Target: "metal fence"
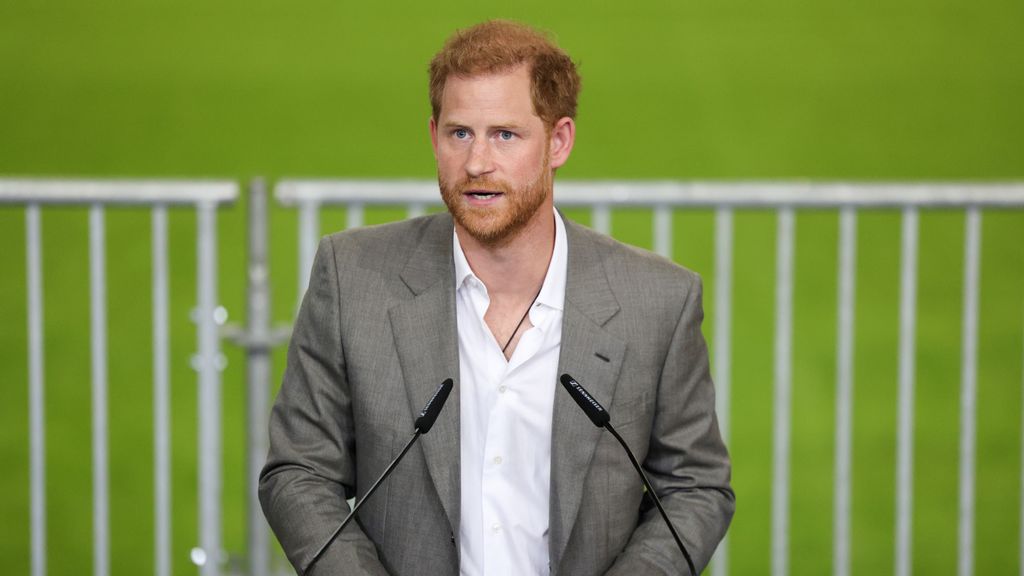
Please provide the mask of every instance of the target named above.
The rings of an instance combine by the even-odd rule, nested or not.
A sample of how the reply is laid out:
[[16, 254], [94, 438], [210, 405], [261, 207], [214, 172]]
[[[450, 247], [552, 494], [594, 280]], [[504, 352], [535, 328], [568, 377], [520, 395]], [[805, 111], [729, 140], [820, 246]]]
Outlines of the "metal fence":
[[171, 575], [171, 507], [169, 361], [168, 209], [177, 206], [192, 207], [197, 214], [197, 306], [195, 313], [199, 351], [192, 360], [199, 379], [199, 488], [200, 546], [192, 553], [204, 576], [218, 574], [217, 561], [221, 547], [221, 370], [223, 366], [217, 317], [217, 238], [216, 213], [219, 206], [237, 199], [238, 185], [230, 181], [160, 181], [0, 179], [0, 204], [25, 205], [29, 371], [31, 574], [37, 576], [46, 575], [46, 454], [44, 397], [45, 391], [42, 280], [41, 266], [43, 256], [41, 212], [46, 205], [82, 205], [89, 211], [90, 325], [92, 407], [93, 575], [108, 576], [111, 571], [110, 544], [110, 495], [108, 471], [109, 454], [107, 297], [105, 211], [108, 206], [133, 206], [152, 210], [152, 247], [153, 395], [155, 522], [154, 529], [155, 575]]
[[[713, 351], [719, 420], [726, 439], [729, 435], [732, 330], [734, 210], [759, 209], [775, 212], [777, 218], [774, 365], [772, 512], [772, 575], [789, 574], [789, 524], [795, 214], [803, 209], [837, 210], [839, 220], [833, 538], [833, 575], [850, 575], [850, 509], [854, 315], [858, 212], [872, 207], [902, 212], [897, 446], [895, 574], [910, 575], [913, 454], [915, 319], [917, 300], [918, 215], [922, 209], [943, 208], [965, 211], [959, 497], [959, 575], [971, 575], [973, 563], [977, 329], [982, 208], [1024, 208], [1024, 184], [913, 184], [601, 182], [557, 182], [556, 205], [590, 210], [592, 227], [609, 233], [613, 208], [638, 207], [654, 210], [653, 245], [657, 253], [671, 258], [674, 209], [705, 208], [715, 211], [715, 302]], [[93, 574], [110, 574], [107, 409], [107, 350], [104, 209], [110, 205], [131, 205], [152, 210], [155, 485], [155, 574], [170, 575], [170, 480], [169, 465], [167, 209], [173, 206], [193, 207], [197, 215], [197, 330], [199, 351], [192, 362], [199, 375], [199, 547], [192, 552], [203, 576], [221, 574], [222, 562], [220, 339], [224, 334], [248, 351], [248, 567], [253, 576], [267, 576], [271, 562], [266, 528], [255, 495], [255, 476], [266, 450], [265, 427], [270, 382], [269, 351], [283, 342], [288, 330], [270, 327], [267, 253], [267, 191], [262, 181], [253, 182], [249, 204], [249, 302], [245, 327], [220, 333], [217, 300], [217, 208], [236, 199], [238, 186], [232, 182], [142, 181], [61, 181], [0, 179], [0, 204], [24, 205], [26, 222], [30, 414], [31, 551], [33, 576], [46, 574], [45, 471], [41, 209], [54, 203], [88, 206], [90, 218], [90, 262], [93, 444]], [[439, 204], [436, 183], [425, 181], [334, 181], [286, 180], [276, 183], [275, 199], [299, 210], [298, 281], [300, 298], [305, 289], [318, 237], [320, 208], [345, 205], [349, 227], [362, 225], [366, 206], [403, 206], [411, 217]], [[723, 542], [712, 565], [714, 576], [729, 574], [727, 543]]]
[[[626, 182], [556, 182], [555, 201], [559, 207], [590, 208], [592, 228], [609, 234], [613, 208], [649, 208], [654, 211], [653, 245], [656, 252], [671, 259], [672, 211], [677, 208], [709, 208], [715, 211], [715, 275], [714, 366], [719, 421], [724, 437], [729, 437], [733, 254], [733, 212], [737, 209], [763, 209], [777, 212], [774, 366], [774, 406], [771, 545], [771, 575], [785, 576], [789, 571], [793, 289], [796, 210], [830, 209], [839, 211], [837, 374], [833, 533], [833, 575], [850, 575], [854, 304], [856, 280], [855, 263], [858, 211], [874, 207], [902, 211], [901, 283], [899, 349], [895, 575], [909, 576], [912, 556], [911, 541], [913, 454], [915, 315], [917, 298], [918, 216], [921, 209], [940, 208], [966, 210], [961, 392], [958, 575], [967, 576], [973, 572], [974, 541], [977, 322], [981, 219], [982, 208], [1024, 208], [1024, 184], [877, 184], [778, 182], [728, 183]], [[436, 183], [429, 181], [359, 181], [283, 180], [276, 185], [276, 199], [299, 210], [299, 295], [304, 292], [316, 245], [320, 207], [346, 205], [349, 227], [361, 226], [366, 205], [406, 206], [410, 217], [425, 213], [426, 207], [439, 202]], [[712, 569], [714, 576], [729, 574], [727, 539], [717, 550]]]

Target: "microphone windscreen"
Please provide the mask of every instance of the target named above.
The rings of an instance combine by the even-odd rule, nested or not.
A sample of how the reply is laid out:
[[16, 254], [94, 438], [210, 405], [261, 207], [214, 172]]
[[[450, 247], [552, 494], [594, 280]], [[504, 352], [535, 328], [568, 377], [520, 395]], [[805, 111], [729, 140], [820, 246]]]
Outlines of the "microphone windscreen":
[[563, 374], [560, 378], [561, 384], [594, 424], [598, 427], [603, 427], [609, 422], [610, 418], [608, 413], [599, 402], [590, 395], [577, 381], [567, 374]]
[[422, 434], [426, 434], [430, 430], [441, 411], [453, 387], [453, 380], [449, 378], [442, 382], [424, 407], [419, 416], [415, 422], [415, 430]]

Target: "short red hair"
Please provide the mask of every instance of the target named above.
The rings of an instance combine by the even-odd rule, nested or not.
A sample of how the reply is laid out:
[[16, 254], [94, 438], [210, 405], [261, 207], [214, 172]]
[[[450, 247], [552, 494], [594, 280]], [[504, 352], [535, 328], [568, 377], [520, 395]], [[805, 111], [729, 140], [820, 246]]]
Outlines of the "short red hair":
[[483, 74], [506, 72], [524, 64], [528, 65], [531, 79], [531, 97], [535, 113], [550, 127], [563, 117], [575, 118], [581, 79], [571, 58], [545, 34], [523, 24], [505, 20], [491, 20], [455, 32], [431, 61], [429, 69], [430, 84], [429, 90], [433, 119], [439, 119], [444, 88], [449, 76], [468, 77]]

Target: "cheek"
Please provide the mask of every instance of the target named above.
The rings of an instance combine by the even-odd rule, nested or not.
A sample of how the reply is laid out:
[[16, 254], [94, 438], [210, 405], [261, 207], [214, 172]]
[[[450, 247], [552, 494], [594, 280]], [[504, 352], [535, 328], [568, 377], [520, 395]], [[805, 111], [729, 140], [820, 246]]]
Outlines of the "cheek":
[[460, 163], [457, 154], [450, 150], [442, 147], [438, 149], [436, 157], [438, 172], [443, 175], [445, 174], [449, 174], [459, 169]]
[[509, 159], [508, 167], [517, 175], [528, 178], [536, 177], [542, 168], [544, 157], [544, 149], [532, 150], [526, 151], [522, 151]]

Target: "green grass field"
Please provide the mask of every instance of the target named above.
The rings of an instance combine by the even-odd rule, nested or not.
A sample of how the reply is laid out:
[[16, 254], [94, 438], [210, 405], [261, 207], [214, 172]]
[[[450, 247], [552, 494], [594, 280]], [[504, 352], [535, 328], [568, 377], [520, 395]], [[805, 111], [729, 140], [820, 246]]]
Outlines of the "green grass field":
[[[450, 30], [490, 17], [514, 17], [551, 29], [580, 63], [584, 82], [575, 152], [560, 179], [1024, 180], [1024, 5], [1007, 0], [902, 0], [878, 6], [799, 0], [778, 2], [519, 2], [394, 3], [383, 9], [352, 2], [103, 2], [0, 3], [0, 175], [131, 177], [433, 177], [427, 130], [426, 63]], [[87, 214], [72, 207], [44, 211], [48, 533], [50, 574], [77, 574], [91, 567], [90, 415]], [[1011, 574], [1018, 570], [1024, 297], [1024, 211], [984, 212], [979, 343], [977, 574]], [[955, 574], [963, 214], [936, 210], [921, 218], [915, 450], [914, 569], [917, 574]], [[153, 571], [149, 217], [143, 210], [113, 209], [107, 212], [111, 397], [112, 555], [115, 575]], [[900, 221], [894, 212], [870, 211], [860, 215], [855, 363], [853, 574], [892, 573], [893, 551]], [[828, 574], [831, 564], [837, 214], [826, 210], [798, 214], [795, 303], [791, 574]], [[732, 450], [739, 509], [730, 533], [732, 574], [766, 574], [769, 566], [775, 218], [770, 212], [742, 211], [736, 217]], [[0, 383], [0, 453], [8, 471], [0, 477], [0, 572], [28, 574], [28, 462], [24, 210], [0, 206]], [[195, 302], [195, 217], [178, 209], [171, 215], [174, 572], [193, 574], [187, 551], [197, 543], [196, 379], [187, 362], [196, 345], [189, 313]], [[241, 353], [225, 344], [229, 365], [224, 375], [225, 545], [234, 554], [244, 549], [244, 386]], [[245, 199], [220, 213], [220, 296], [235, 322], [244, 311]], [[713, 214], [700, 210], [676, 212], [675, 259], [705, 275], [709, 341], [714, 319]], [[286, 323], [294, 309], [296, 286], [296, 213], [277, 207], [273, 212], [271, 261], [275, 319]], [[650, 248], [648, 211], [617, 211], [612, 233], [625, 241]], [[325, 210], [321, 230], [344, 227], [344, 210]], [[395, 219], [399, 212], [369, 210], [369, 223]]]

